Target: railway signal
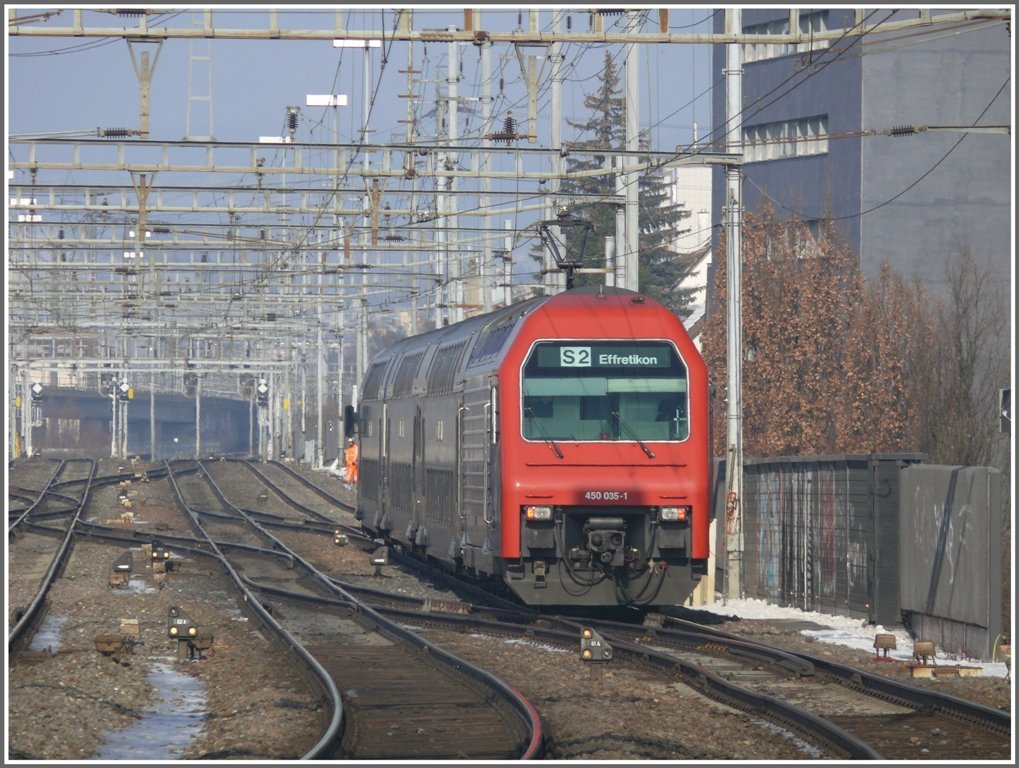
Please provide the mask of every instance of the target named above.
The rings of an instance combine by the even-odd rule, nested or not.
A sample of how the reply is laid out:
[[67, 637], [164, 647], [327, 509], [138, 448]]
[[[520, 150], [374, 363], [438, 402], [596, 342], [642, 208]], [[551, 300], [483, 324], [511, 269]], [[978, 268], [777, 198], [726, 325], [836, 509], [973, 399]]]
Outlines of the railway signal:
[[595, 630], [589, 627], [585, 627], [581, 629], [580, 650], [580, 657], [583, 661], [594, 662], [605, 662], [611, 660], [613, 656], [613, 648]]
[[157, 543], [153, 543], [151, 553], [151, 557], [154, 573], [164, 573], [173, 570], [173, 564], [171, 560], [171, 551], [164, 546]]
[[185, 639], [189, 637], [195, 637], [198, 633], [198, 626], [182, 608], [178, 607], [170, 607], [168, 610], [167, 631], [170, 638], [175, 639]]
[[197, 657], [203, 659], [202, 652], [211, 648], [214, 640], [213, 635], [201, 632], [197, 624], [182, 608], [176, 606], [168, 608], [167, 630], [169, 638], [177, 640], [177, 658], [179, 662]]

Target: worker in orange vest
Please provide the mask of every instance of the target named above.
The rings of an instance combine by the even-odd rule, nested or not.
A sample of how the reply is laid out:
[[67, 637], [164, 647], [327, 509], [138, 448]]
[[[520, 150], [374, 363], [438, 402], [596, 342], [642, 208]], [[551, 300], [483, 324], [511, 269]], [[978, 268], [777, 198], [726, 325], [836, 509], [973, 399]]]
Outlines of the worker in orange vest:
[[348, 485], [357, 483], [358, 475], [358, 471], [359, 449], [354, 439], [350, 437], [345, 453], [346, 470], [345, 481]]

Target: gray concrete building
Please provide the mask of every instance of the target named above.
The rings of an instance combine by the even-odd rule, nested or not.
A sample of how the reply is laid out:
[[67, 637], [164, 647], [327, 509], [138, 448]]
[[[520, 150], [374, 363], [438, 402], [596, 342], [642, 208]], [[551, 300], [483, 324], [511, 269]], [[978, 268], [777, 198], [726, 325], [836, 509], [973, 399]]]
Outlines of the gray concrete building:
[[[874, 275], [885, 260], [905, 276], [919, 275], [932, 286], [940, 285], [946, 258], [966, 247], [1005, 281], [1010, 281], [1012, 256], [1013, 144], [1011, 133], [1013, 60], [1010, 20], [982, 19], [974, 8], [965, 13], [971, 18], [882, 32], [891, 23], [925, 18], [924, 11], [886, 8], [788, 9], [743, 8], [741, 28], [747, 34], [780, 34], [797, 28], [808, 37], [802, 44], [759, 43], [743, 45], [743, 112], [740, 117], [744, 142], [743, 209], [751, 212], [767, 197], [782, 216], [799, 216], [813, 224], [831, 217], [860, 257], [866, 273]], [[713, 141], [725, 142], [725, 46], [714, 47]], [[725, 188], [724, 171], [716, 169], [713, 182], [713, 219], [721, 224]], [[947, 8], [930, 9], [931, 20], [964, 12]], [[847, 29], [835, 39], [811, 40], [809, 35]], [[863, 34], [847, 32], [861, 19], [867, 27], [880, 26]], [[715, 32], [724, 31], [724, 13], [715, 15]]]

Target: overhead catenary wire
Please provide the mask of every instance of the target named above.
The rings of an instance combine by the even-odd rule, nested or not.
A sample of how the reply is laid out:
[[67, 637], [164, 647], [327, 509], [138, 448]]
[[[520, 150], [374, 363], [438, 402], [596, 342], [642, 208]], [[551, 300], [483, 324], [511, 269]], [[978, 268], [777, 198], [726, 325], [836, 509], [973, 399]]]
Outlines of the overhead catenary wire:
[[[310, 245], [318, 245], [310, 242], [313, 236], [316, 225], [314, 222], [308, 226], [307, 231], [300, 237], [294, 239], [296, 243], [304, 242]], [[549, 92], [547, 83], [544, 82], [540, 84], [539, 92], [542, 99], [541, 104], [548, 105]], [[414, 222], [408, 222], [405, 224], [401, 222], [401, 226], [408, 226], [422, 229], [428, 225], [427, 221], [419, 224]], [[468, 207], [458, 211], [459, 215], [464, 215], [473, 211], [481, 211], [480, 207], [472, 209]], [[348, 230], [353, 233], [359, 233], [364, 231], [363, 229], [355, 226]], [[540, 191], [532, 195], [532, 199], [539, 200], [542, 195]], [[487, 230], [494, 235], [498, 234], [497, 228], [492, 227]], [[374, 98], [378, 96], [378, 88], [376, 87], [372, 102], [374, 106]], [[523, 103], [521, 99], [517, 99], [514, 103], [518, 105]], [[473, 81], [475, 84], [474, 94], [477, 92], [477, 81]], [[285, 258], [286, 257], [280, 257], [280, 266]], [[328, 183], [329, 179], [322, 179], [323, 183]], [[578, 66], [580, 65], [571, 61], [572, 66]], [[322, 215], [328, 215], [329, 211], [325, 210]], [[334, 237], [331, 242], [335, 243], [337, 241]], [[579, 62], [579, 56], [574, 62]], [[580, 70], [569, 70], [568, 71], [575, 72]], [[508, 103], [504, 96], [504, 103]], [[660, 117], [659, 125], [663, 119]], [[862, 56], [862, 52], [856, 54]], [[471, 133], [477, 133], [480, 131], [474, 131]], [[465, 132], [464, 135], [472, 135]], [[838, 136], [832, 136], [832, 138], [838, 138]], [[590, 50], [597, 50], [592, 47]], [[519, 179], [517, 183], [519, 188]], [[303, 247], [299, 245], [296, 247]]]

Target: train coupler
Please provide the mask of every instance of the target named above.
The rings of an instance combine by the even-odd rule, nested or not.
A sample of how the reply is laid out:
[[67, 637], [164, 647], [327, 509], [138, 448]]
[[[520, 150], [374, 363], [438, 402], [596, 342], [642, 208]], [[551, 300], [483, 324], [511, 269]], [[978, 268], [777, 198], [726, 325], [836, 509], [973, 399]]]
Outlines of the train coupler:
[[534, 585], [535, 588], [547, 588], [547, 563], [541, 559], [533, 563]]

